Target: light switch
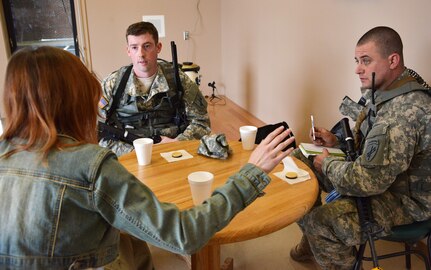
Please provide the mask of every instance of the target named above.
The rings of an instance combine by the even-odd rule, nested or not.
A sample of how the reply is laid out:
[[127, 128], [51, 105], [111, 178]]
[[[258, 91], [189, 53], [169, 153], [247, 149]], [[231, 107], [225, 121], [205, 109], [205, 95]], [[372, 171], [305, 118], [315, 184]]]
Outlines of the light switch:
[[190, 36], [189, 35], [189, 31], [185, 31], [184, 30], [183, 35], [184, 40], [189, 40]]

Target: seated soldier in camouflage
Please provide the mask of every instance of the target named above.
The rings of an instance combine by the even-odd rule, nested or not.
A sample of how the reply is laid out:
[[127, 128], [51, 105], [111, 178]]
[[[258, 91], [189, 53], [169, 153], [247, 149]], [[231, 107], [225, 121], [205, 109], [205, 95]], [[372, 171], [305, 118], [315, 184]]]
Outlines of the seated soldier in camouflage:
[[[148, 22], [139, 22], [129, 26], [126, 32], [127, 52], [132, 61], [132, 65], [122, 67], [105, 78], [102, 83], [103, 95], [99, 104], [101, 119], [102, 123], [110, 122], [124, 133], [128, 133], [144, 137], [156, 137], [161, 138], [161, 143], [182, 140], [198, 139], [211, 132], [209, 117], [207, 111], [207, 103], [199, 90], [197, 85], [182, 72], [179, 72], [182, 88], [176, 86], [173, 66], [169, 63], [156, 60], [163, 46], [158, 39], [158, 33], [154, 25]], [[134, 150], [131, 141], [122, 140], [109, 132], [100, 136], [100, 145], [112, 149], [118, 156]], [[114, 98], [117, 91], [123, 92], [115, 103]], [[119, 87], [123, 77], [124, 77], [123, 87]], [[115, 108], [111, 108], [113, 104]]]
[[[356, 71], [362, 84], [364, 106], [359, 106], [345, 100], [340, 110], [355, 120], [354, 136], [358, 158], [351, 162], [337, 157], [329, 156], [328, 152], [315, 156], [314, 160], [307, 160], [296, 151], [294, 155], [307, 162], [315, 171], [323, 190], [330, 191], [333, 187], [342, 197], [323, 205], [318, 201], [311, 211], [297, 222], [304, 234], [300, 243], [291, 250], [290, 255], [293, 260], [304, 261], [314, 258], [322, 269], [351, 270], [355, 260], [355, 246], [364, 242], [364, 235], [360, 227], [355, 197], [370, 197], [374, 218], [383, 229], [380, 236], [389, 234], [393, 226], [431, 219], [431, 131], [430, 127], [431, 117], [431, 90], [428, 84], [414, 71], [404, 66], [402, 41], [397, 32], [388, 27], [376, 27], [367, 32], [358, 42], [355, 49]], [[341, 137], [324, 128], [316, 127], [316, 137], [315, 144], [327, 147], [332, 147], [343, 142]], [[375, 93], [367, 91], [375, 88]], [[374, 93], [374, 99], [369, 95]]]

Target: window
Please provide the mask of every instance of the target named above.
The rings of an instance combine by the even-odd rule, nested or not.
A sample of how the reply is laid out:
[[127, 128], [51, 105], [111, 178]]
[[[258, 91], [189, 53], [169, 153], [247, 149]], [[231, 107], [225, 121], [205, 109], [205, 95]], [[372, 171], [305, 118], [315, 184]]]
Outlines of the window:
[[79, 56], [79, 45], [78, 47], [74, 2], [73, 0], [3, 0], [3, 6], [9, 38], [9, 42], [12, 53], [21, 48], [31, 46], [51, 46], [61, 48]]

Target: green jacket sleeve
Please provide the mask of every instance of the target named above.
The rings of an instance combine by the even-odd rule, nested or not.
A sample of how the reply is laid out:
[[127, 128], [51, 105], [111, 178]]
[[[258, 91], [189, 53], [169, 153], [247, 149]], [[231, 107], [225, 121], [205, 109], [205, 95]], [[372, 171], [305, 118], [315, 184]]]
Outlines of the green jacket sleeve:
[[151, 190], [132, 175], [119, 163], [114, 155], [110, 155], [101, 164], [100, 169], [96, 177], [94, 196], [95, 207], [106, 221], [118, 229], [161, 248], [174, 252], [191, 254], [203, 247], [213, 235], [227, 225], [234, 216], [257, 198], [262, 195], [262, 191], [271, 180], [265, 172], [250, 164], [246, 164], [240, 171], [229, 178], [226, 184], [216, 189], [210, 198], [202, 204], [187, 210], [181, 211], [174, 204], [160, 202]]

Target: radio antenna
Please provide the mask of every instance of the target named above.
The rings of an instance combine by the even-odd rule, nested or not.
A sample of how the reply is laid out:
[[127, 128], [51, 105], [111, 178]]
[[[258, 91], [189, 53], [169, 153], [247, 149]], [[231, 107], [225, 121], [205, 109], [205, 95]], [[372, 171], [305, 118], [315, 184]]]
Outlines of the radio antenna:
[[375, 105], [375, 90], [376, 92], [375, 85], [375, 72], [372, 72], [372, 88], [371, 86], [372, 93], [371, 100], [373, 105]]

